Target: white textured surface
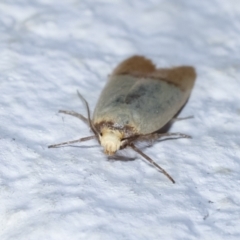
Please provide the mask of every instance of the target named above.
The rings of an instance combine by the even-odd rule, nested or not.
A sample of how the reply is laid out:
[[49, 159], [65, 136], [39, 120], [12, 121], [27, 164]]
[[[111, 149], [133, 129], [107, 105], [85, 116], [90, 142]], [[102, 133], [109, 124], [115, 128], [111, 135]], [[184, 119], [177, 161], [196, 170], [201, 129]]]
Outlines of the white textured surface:
[[[240, 10], [238, 1], [234, 0], [186, 1], [149, 0], [81, 1], [12, 0], [0, 2], [0, 97], [0, 240], [33, 240], [122, 239], [131, 240], [154, 239], [240, 239], [240, 94]], [[58, 149], [47, 149], [47, 145], [90, 135], [88, 128], [80, 121], [72, 117], [58, 114], [59, 109], [73, 110], [86, 114], [83, 106], [76, 93], [77, 88], [86, 98], [93, 110], [107, 76], [120, 61], [133, 54], [142, 54], [152, 59], [160, 67], [188, 64], [197, 67], [198, 78], [190, 99], [180, 116], [194, 115], [194, 119], [178, 122], [169, 131], [191, 134], [193, 139], [165, 141], [144, 149], [145, 153], [152, 157], [173, 176], [177, 183], [174, 185], [154, 168], [138, 157], [133, 161], [109, 161], [95, 141], [85, 142], [79, 147], [66, 147]], [[127, 149], [124, 154], [131, 157], [137, 156]]]

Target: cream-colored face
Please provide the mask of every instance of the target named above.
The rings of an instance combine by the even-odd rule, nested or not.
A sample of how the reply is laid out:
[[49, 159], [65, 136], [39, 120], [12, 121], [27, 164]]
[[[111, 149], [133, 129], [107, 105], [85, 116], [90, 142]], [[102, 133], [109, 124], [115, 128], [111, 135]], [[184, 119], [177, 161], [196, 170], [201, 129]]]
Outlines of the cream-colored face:
[[121, 145], [122, 134], [117, 130], [112, 130], [107, 128], [105, 129], [104, 129], [99, 137], [100, 142], [101, 144], [104, 149], [105, 154], [109, 155], [113, 155], [114, 154], [120, 149]]

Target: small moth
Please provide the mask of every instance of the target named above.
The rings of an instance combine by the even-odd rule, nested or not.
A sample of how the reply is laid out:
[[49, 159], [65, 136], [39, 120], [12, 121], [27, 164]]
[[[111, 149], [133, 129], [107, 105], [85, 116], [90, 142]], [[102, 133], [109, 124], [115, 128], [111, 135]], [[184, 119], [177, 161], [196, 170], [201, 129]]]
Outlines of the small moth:
[[87, 101], [78, 93], [79, 97], [82, 99], [86, 106], [88, 116], [87, 118], [80, 114], [73, 111], [60, 110], [59, 112], [77, 117], [85, 122], [91, 129], [94, 135], [92, 136], [48, 146], [54, 148], [63, 145], [86, 141], [92, 139], [97, 139], [107, 155], [113, 155], [119, 150], [129, 147], [135, 151], [156, 167], [174, 183], [173, 178], [161, 167], [148, 156], [135, 146], [135, 141], [142, 141], [155, 140], [161, 137], [170, 136], [174, 136], [186, 138], [190, 138], [190, 136], [179, 133], [159, 133], [159, 130], [172, 120], [188, 100], [196, 78], [195, 68], [188, 66], [183, 66], [166, 69], [157, 69], [151, 61], [142, 56], [132, 56], [121, 63], [115, 68], [101, 94], [91, 120], [89, 107]]

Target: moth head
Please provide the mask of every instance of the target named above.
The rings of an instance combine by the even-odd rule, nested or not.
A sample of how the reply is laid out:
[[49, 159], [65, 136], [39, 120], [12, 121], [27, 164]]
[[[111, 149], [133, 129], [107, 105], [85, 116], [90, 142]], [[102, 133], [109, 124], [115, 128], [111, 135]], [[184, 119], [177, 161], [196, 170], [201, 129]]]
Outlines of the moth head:
[[114, 130], [106, 128], [101, 131], [101, 133], [99, 137], [100, 143], [104, 149], [105, 154], [109, 155], [113, 155], [114, 154], [120, 149], [121, 145], [121, 139], [123, 138], [123, 134], [119, 131], [118, 130]]

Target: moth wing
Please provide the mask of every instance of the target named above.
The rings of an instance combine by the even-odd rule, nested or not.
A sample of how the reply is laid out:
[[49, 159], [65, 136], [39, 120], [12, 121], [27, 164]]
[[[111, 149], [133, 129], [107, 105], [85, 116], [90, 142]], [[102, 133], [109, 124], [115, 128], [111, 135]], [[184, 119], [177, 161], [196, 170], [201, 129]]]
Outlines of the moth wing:
[[[157, 69], [146, 77], [145, 76], [146, 84], [153, 86], [149, 88], [150, 94], [142, 99], [145, 103], [151, 102], [151, 104], [145, 104], [145, 106], [153, 109], [148, 111], [144, 115], [143, 113], [142, 120], [140, 126], [140, 132], [144, 134], [153, 132], [160, 129], [175, 116], [184, 105], [187, 101], [190, 95], [195, 82], [196, 77], [196, 73], [194, 68], [190, 66], [181, 66], [168, 69]], [[153, 82], [157, 79], [157, 83]], [[152, 92], [150, 89], [152, 88]]]
[[129, 126], [133, 128], [135, 133], [144, 134], [150, 133], [156, 131], [164, 126], [178, 112], [188, 99], [196, 77], [194, 68], [190, 67], [180, 67], [169, 69], [156, 69], [149, 59], [139, 56], [134, 56], [122, 62], [113, 72], [107, 84], [103, 90], [95, 110], [94, 112], [93, 121], [95, 125], [102, 122], [112, 122], [115, 127], [122, 128]]

